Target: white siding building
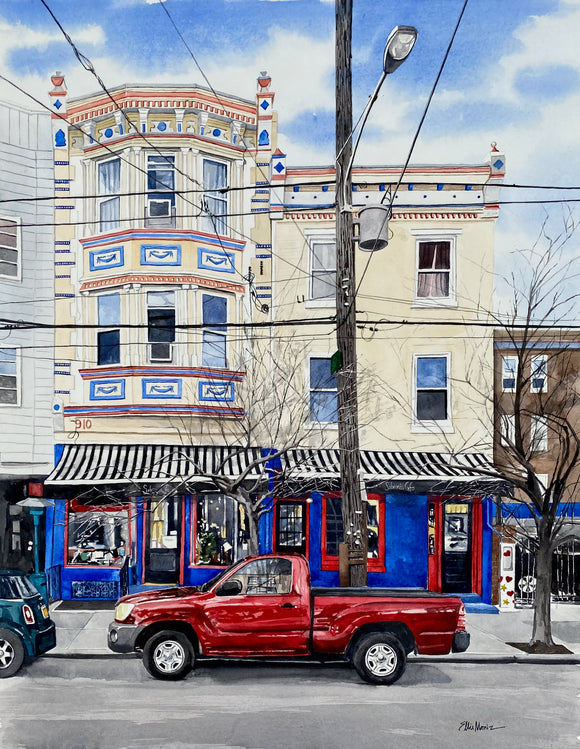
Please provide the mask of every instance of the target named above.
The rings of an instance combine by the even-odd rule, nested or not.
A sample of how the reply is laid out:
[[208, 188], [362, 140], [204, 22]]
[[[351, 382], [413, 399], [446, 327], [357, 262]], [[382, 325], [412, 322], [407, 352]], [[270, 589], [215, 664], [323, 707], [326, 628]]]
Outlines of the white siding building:
[[[53, 191], [53, 163], [50, 114], [28, 111], [15, 105], [0, 103], [0, 457], [0, 566], [30, 567], [32, 532], [31, 517], [15, 503], [25, 497], [29, 481], [41, 481], [53, 466], [53, 351], [54, 333], [51, 326], [54, 318]], [[47, 325], [47, 329], [18, 327], [22, 323]], [[14, 320], [16, 327], [9, 327]]]

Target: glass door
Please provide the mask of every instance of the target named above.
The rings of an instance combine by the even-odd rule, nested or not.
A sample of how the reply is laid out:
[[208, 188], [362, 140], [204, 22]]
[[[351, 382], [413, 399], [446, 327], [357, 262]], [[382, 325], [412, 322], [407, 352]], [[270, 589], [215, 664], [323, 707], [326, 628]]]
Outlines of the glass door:
[[163, 584], [178, 584], [180, 575], [181, 497], [169, 497], [161, 499], [149, 499], [147, 507], [146, 530], [145, 567], [145, 582]]
[[471, 505], [466, 503], [445, 503], [443, 509], [443, 553], [442, 588], [443, 592], [467, 593], [472, 591], [471, 578]]

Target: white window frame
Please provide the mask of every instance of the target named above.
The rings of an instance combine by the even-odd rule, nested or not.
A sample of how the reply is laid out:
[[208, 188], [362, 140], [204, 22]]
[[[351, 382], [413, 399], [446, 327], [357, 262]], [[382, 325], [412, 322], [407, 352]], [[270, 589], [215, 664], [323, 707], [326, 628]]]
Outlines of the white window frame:
[[[177, 313], [178, 302], [177, 287], [168, 288], [162, 287], [148, 287], [145, 291], [145, 311], [147, 327], [147, 361], [149, 364], [166, 363], [172, 363], [174, 358], [177, 333], [177, 329], [178, 311]], [[174, 337], [174, 342], [155, 342], [149, 341], [149, 309], [159, 309], [164, 308], [173, 309], [175, 322]], [[159, 305], [149, 305], [149, 293], [172, 293], [174, 301], [172, 306], [168, 305], [162, 307]], [[160, 344], [166, 343], [169, 348], [169, 354], [167, 358], [157, 357], [153, 357], [152, 352], [152, 346]]]
[[530, 425], [530, 452], [546, 452], [548, 449], [548, 424], [546, 416], [532, 415]]
[[[173, 151], [163, 152], [149, 151], [146, 155], [145, 167], [146, 165], [147, 193], [145, 197], [146, 201], [146, 218], [154, 220], [173, 219], [173, 211], [176, 201], [177, 152]], [[173, 173], [173, 189], [155, 189], [149, 188], [149, 171], [158, 171], [157, 166], [160, 170], [164, 169]], [[150, 202], [160, 203], [167, 203], [167, 213], [153, 216], [150, 211]], [[150, 164], [150, 157], [173, 158], [173, 164], [171, 165], [166, 162], [158, 164]], [[167, 194], [167, 198], [162, 196]], [[172, 195], [173, 197], [173, 206], [172, 203]]]
[[515, 415], [512, 413], [505, 413], [500, 415], [500, 445], [503, 447], [511, 447], [515, 441]]
[[[229, 193], [217, 194], [211, 190], [206, 190], [204, 185], [203, 199], [205, 203], [206, 194], [210, 196], [213, 200], [217, 200], [222, 203], [225, 210], [225, 215], [216, 218], [217, 228], [226, 229], [222, 232], [217, 231], [208, 213], [204, 211], [201, 216], [202, 222], [202, 230], [211, 234], [223, 236], [227, 236], [230, 223], [229, 208]], [[226, 171], [225, 188], [229, 184], [232, 171], [231, 163], [226, 160], [207, 155], [202, 156], [202, 180], [203, 178], [204, 162], [211, 162], [226, 166]]]
[[[517, 355], [510, 354], [508, 355], [502, 355], [501, 382], [501, 388], [503, 392], [515, 392], [518, 374], [518, 370], [519, 364]], [[506, 387], [504, 382], [508, 379], [511, 379], [512, 371], [506, 367], [508, 360], [512, 360], [515, 361], [515, 368], [513, 372], [513, 378], [514, 382], [513, 387]]]
[[[451, 382], [451, 352], [419, 352], [413, 354], [412, 375], [412, 403], [411, 426], [411, 433], [453, 433]], [[417, 415], [417, 368], [418, 360], [425, 358], [446, 358], [446, 390], [447, 398], [446, 403], [447, 419], [443, 420], [420, 420]], [[423, 390], [426, 388], [419, 388]]]
[[[229, 294], [217, 293], [215, 289], [205, 287], [200, 289], [199, 298], [200, 310], [199, 319], [202, 324], [200, 346], [201, 346], [200, 355], [201, 366], [213, 369], [228, 369], [230, 362], [229, 338], [227, 325], [230, 323], [230, 316], [235, 308], [235, 302]], [[225, 299], [226, 303], [226, 319], [225, 328], [217, 328], [205, 323], [203, 317], [203, 296], [211, 296]], [[205, 333], [211, 333], [223, 337], [225, 345], [225, 361], [223, 367], [218, 367], [214, 365], [205, 364], [203, 359], [204, 347], [204, 337]]]
[[[121, 202], [120, 197], [121, 173], [121, 158], [116, 156], [111, 158], [99, 160], [96, 165], [96, 182], [98, 198], [96, 202], [97, 216], [97, 221], [99, 229], [99, 233], [105, 233], [116, 230], [120, 228], [120, 216]], [[111, 193], [101, 192], [100, 187], [100, 167], [106, 164], [118, 161], [119, 175], [119, 193]], [[118, 217], [116, 221], [116, 226], [104, 229], [102, 227], [104, 222], [101, 216], [101, 208], [105, 203], [116, 201], [118, 208]]]
[[[305, 234], [308, 245], [308, 288], [307, 301], [305, 305], [308, 308], [335, 308], [336, 304], [336, 294], [335, 292], [330, 296], [322, 298], [313, 298], [314, 261], [315, 249], [317, 244], [333, 244], [335, 248], [335, 264], [333, 269], [328, 269], [328, 272], [334, 272], [336, 279], [336, 235], [334, 231], [310, 231]], [[316, 269], [322, 271], [325, 269]]]
[[[545, 354], [540, 354], [531, 356], [530, 387], [530, 393], [547, 393], [547, 372], [548, 356]], [[542, 377], [543, 381], [542, 385], [539, 388], [534, 386], [535, 373], [540, 373], [536, 378]]]
[[22, 389], [21, 374], [21, 352], [20, 347], [0, 345], [0, 349], [15, 351], [16, 371], [15, 377], [16, 381], [16, 403], [4, 403], [0, 402], [0, 408], [13, 408], [21, 406]]
[[0, 216], [0, 219], [14, 224], [16, 229], [16, 247], [12, 248], [4, 245], [0, 238], [0, 248], [4, 248], [12, 251], [16, 251], [17, 257], [15, 265], [16, 267], [16, 275], [5, 274], [0, 272], [0, 278], [7, 281], [20, 282], [22, 279], [22, 238], [21, 221], [20, 217], [10, 216]]
[[[462, 230], [458, 229], [438, 230], [422, 230], [418, 229], [410, 231], [416, 242], [414, 274], [413, 307], [440, 307], [449, 308], [457, 307], [457, 237], [462, 234]], [[445, 297], [418, 297], [419, 261], [420, 245], [427, 242], [449, 242], [450, 246], [449, 291], [449, 295]]]
[[312, 391], [321, 392], [336, 392], [338, 397], [338, 388], [332, 389], [312, 388], [310, 384], [311, 364], [311, 359], [326, 359], [330, 361], [332, 355], [326, 352], [322, 353], [310, 353], [307, 355], [305, 364], [306, 368], [305, 378], [307, 398], [308, 408], [308, 424], [317, 424], [325, 428], [338, 429], [338, 401], [337, 404], [337, 421], [314, 421], [310, 419], [310, 400]]

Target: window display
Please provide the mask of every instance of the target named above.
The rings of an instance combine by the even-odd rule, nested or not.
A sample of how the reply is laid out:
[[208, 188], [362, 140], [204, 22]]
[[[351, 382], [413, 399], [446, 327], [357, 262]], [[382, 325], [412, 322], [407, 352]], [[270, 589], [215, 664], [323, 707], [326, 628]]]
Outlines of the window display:
[[106, 510], [97, 508], [83, 511], [69, 511], [67, 527], [68, 545], [68, 553], [67, 564], [121, 566], [129, 550], [128, 510]]
[[195, 551], [194, 564], [220, 565], [229, 565], [247, 553], [247, 534], [244, 510], [232, 498], [216, 493], [198, 495], [196, 502], [196, 520], [194, 528], [195, 538], [192, 547]]

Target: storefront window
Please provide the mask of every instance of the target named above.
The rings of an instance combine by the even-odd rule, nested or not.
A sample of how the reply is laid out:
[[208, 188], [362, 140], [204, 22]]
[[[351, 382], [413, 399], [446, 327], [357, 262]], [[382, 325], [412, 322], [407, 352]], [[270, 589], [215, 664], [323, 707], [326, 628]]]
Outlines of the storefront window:
[[69, 511], [67, 527], [68, 546], [67, 559], [68, 564], [121, 566], [129, 550], [128, 510], [116, 510], [112, 511], [96, 508], [82, 511]]
[[247, 552], [247, 527], [244, 510], [232, 498], [216, 493], [198, 495], [196, 502], [196, 521], [194, 525], [195, 537], [192, 544], [194, 551], [194, 564], [228, 565], [240, 558]]
[[[323, 552], [322, 569], [338, 569], [339, 544], [343, 542], [342, 500], [340, 496], [328, 495], [323, 498], [323, 529], [322, 548]], [[384, 571], [384, 504], [378, 496], [373, 497], [368, 496], [366, 504], [367, 522], [367, 554], [369, 570], [378, 571]]]

